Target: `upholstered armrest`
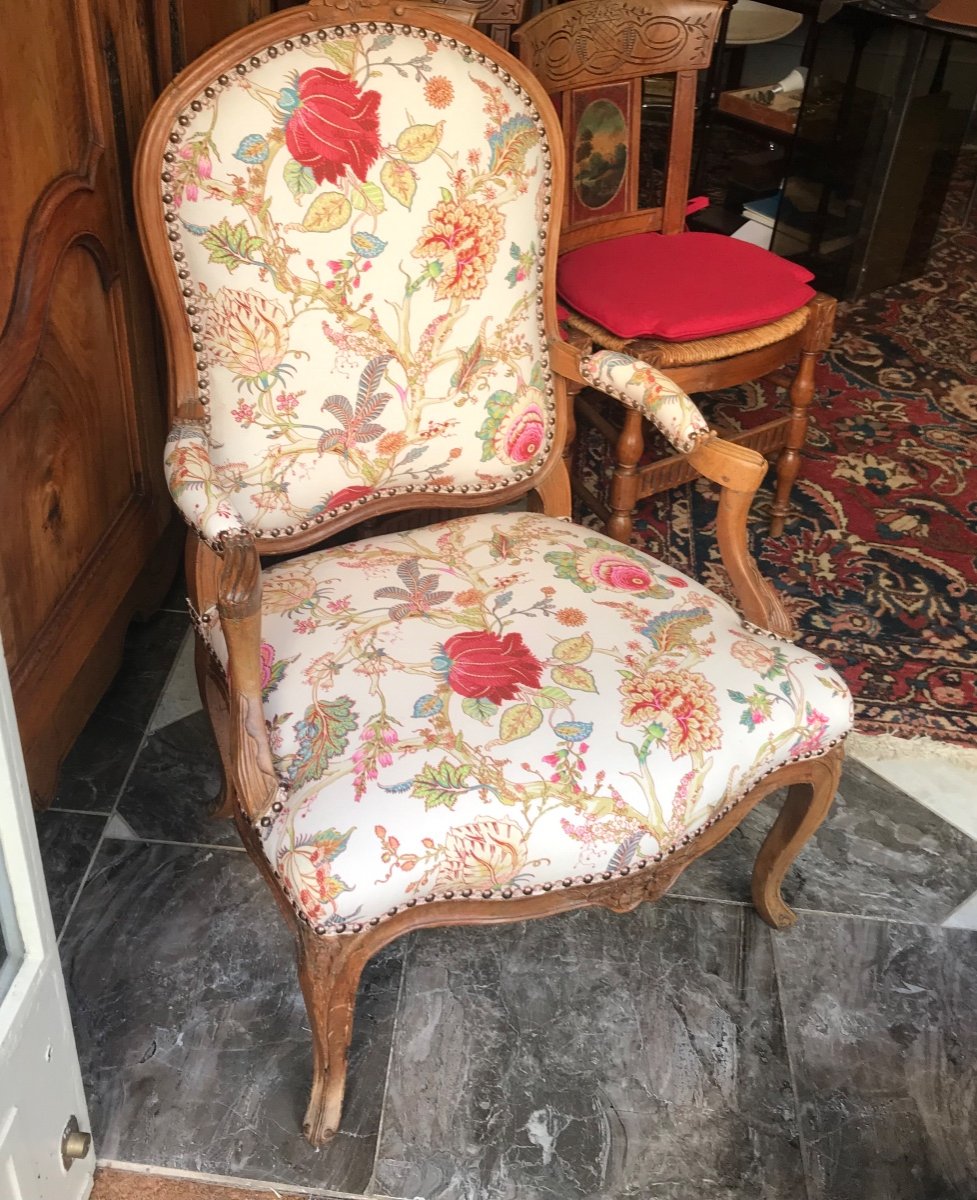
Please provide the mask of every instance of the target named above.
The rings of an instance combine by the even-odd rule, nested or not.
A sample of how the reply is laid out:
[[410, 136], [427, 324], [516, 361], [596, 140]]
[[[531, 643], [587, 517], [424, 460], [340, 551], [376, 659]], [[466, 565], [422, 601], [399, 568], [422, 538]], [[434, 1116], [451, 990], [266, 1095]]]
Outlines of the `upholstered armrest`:
[[247, 527], [233, 506], [232, 497], [218, 478], [210, 460], [207, 435], [202, 425], [191, 421], [178, 421], [172, 427], [166, 442], [164, 468], [168, 486], [175, 503], [188, 524], [210, 543], [218, 547], [224, 535], [232, 531], [243, 531]]
[[768, 467], [760, 453], [717, 437], [690, 398], [661, 372], [623, 353], [606, 351], [584, 354], [563, 339], [550, 340], [550, 358], [554, 369], [570, 382], [587, 383], [621, 400], [646, 415], [701, 476], [718, 484], [721, 490], [717, 520], [717, 538], [723, 562], [744, 616], [755, 625], [789, 639], [794, 633], [793, 622], [776, 591], [762, 577], [748, 548], [747, 521], [752, 501]]
[[655, 368], [623, 352], [603, 350], [582, 356], [579, 362], [580, 374], [587, 383], [638, 411], [654, 425], [677, 451], [688, 454], [700, 440], [711, 435], [706, 420], [692, 400], [664, 374]]

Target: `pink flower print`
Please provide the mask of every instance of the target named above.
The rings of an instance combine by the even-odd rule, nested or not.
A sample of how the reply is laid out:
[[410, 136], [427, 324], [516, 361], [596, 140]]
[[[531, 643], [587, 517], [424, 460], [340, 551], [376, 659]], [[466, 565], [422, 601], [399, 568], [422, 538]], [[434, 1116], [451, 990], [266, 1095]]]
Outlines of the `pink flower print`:
[[807, 728], [807, 733], [794, 748], [793, 757], [800, 757], [806, 754], [819, 753], [823, 748], [824, 737], [829, 723], [828, 717], [823, 713], [808, 706], [805, 721]]
[[231, 409], [231, 414], [235, 421], [240, 424], [242, 428], [248, 428], [254, 420], [254, 410], [253, 406], [241, 400], [236, 408]]

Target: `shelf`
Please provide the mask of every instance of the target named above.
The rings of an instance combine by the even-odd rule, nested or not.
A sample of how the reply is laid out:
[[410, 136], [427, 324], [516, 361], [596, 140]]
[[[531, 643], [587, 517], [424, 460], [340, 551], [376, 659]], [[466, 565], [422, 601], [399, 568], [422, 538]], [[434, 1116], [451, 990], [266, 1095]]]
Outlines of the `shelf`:
[[737, 118], [790, 135], [795, 132], [800, 104], [800, 93], [783, 93], [771, 96], [769, 89], [751, 88], [727, 91], [720, 93], [718, 101], [719, 110]]

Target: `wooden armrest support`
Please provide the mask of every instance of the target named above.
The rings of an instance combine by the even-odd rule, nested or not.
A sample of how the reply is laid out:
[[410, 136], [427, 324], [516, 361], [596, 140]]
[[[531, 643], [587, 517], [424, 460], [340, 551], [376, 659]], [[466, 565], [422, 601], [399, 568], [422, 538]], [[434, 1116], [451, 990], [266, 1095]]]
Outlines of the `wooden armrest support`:
[[[779, 636], [791, 639], [795, 632], [792, 620], [777, 593], [762, 576], [748, 548], [747, 519], [754, 496], [767, 470], [766, 460], [755, 451], [723, 440], [712, 434], [698, 442], [686, 455], [688, 462], [703, 476], [721, 487], [717, 520], [717, 537], [721, 556], [743, 615], [748, 621]], [[591, 384], [581, 370], [581, 351], [563, 340], [552, 338], [549, 345], [551, 366], [567, 380], [577, 383]]]
[[250, 820], [258, 821], [273, 803], [279, 788], [263, 713], [260, 657], [261, 635], [261, 571], [260, 560], [252, 535], [246, 531], [232, 531], [223, 536], [223, 563], [218, 586], [218, 609], [228, 654], [227, 665], [232, 754], [237, 795]]
[[758, 487], [768, 469], [766, 459], [755, 451], [713, 436], [688, 453], [688, 460], [702, 476], [718, 484], [721, 488], [717, 518], [717, 538], [721, 556], [743, 615], [748, 621], [781, 637], [792, 638], [795, 633], [793, 622], [777, 592], [761, 574], [748, 548], [747, 523], [750, 509]]

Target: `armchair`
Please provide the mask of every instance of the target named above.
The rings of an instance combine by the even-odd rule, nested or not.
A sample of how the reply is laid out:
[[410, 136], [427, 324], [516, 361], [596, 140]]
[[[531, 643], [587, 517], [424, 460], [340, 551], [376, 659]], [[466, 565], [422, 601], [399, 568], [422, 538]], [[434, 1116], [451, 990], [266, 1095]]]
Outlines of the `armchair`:
[[[188, 582], [199, 637], [197, 667], [225, 773], [221, 813], [231, 815], [293, 932], [313, 1036], [313, 1085], [304, 1132], [317, 1145], [338, 1129], [357, 984], [365, 961], [393, 937], [424, 926], [520, 920], [597, 903], [621, 912], [661, 895], [692, 860], [729, 832], [771, 790], [791, 789], [754, 868], [754, 897], [763, 919], [782, 927], [794, 918], [779, 894], [784, 872], [831, 805], [852, 710], [843, 682], [823, 663], [784, 639], [790, 623], [746, 551], [745, 515], [766, 466], [759, 454], [716, 438], [686, 395], [658, 371], [621, 353], [581, 354], [559, 336], [554, 274], [565, 165], [555, 111], [528, 70], [487, 38], [428, 8], [346, 0], [285, 11], [236, 34], [192, 64], [160, 99], [140, 142], [136, 188], [140, 228], [167, 336], [173, 425], [164, 464], [172, 493], [188, 525]], [[659, 424], [691, 467], [722, 485], [718, 537], [746, 619], [681, 572], [569, 522], [570, 489], [562, 458], [568, 386], [604, 386]], [[469, 514], [420, 528], [322, 544], [367, 517], [451, 505]]]
[[[685, 231], [698, 73], [708, 67], [724, 2], [715, 0], [574, 0], [545, 9], [516, 32], [520, 55], [560, 108], [571, 175], [565, 195], [558, 288], [572, 327], [596, 346], [627, 352], [663, 370], [687, 393], [710, 392], [760, 379], [797, 361], [786, 411], [753, 428], [727, 433], [728, 439], [778, 459], [770, 526], [772, 535], [782, 532], [808, 429], [817, 358], [830, 344], [837, 302], [812, 290], [810, 272], [761, 248], [717, 234]], [[628, 543], [638, 501], [694, 478], [693, 466], [675, 454], [646, 461], [642, 414], [630, 408], [618, 423], [584, 392], [575, 410], [614, 447], [614, 467], [606, 500], [575, 473], [574, 489], [603, 520], [609, 535]], [[667, 113], [668, 138], [658, 197], [649, 199], [638, 186], [655, 178], [654, 164], [643, 160], [642, 132], [650, 83]]]

